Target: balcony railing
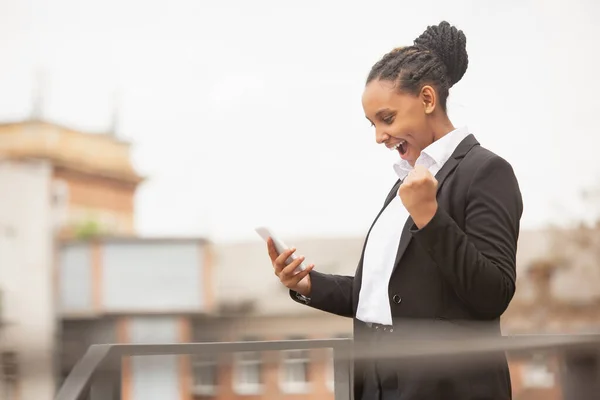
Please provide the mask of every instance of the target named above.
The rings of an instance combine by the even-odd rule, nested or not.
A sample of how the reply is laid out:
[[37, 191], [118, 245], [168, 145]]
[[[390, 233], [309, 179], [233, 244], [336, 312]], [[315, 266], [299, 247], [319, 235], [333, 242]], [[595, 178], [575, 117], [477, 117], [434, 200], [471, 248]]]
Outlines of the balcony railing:
[[433, 361], [438, 357], [478, 357], [501, 351], [516, 355], [551, 352], [557, 355], [560, 365], [560, 384], [564, 400], [589, 400], [598, 398], [600, 391], [600, 334], [584, 335], [524, 335], [504, 337], [453, 340], [419, 341], [412, 340], [396, 344], [392, 347], [381, 346], [374, 350], [354, 347], [351, 339], [303, 340], [260, 342], [204, 343], [180, 344], [100, 345], [91, 346], [85, 355], [74, 367], [57, 394], [55, 400], [108, 400], [120, 398], [121, 373], [121, 361], [123, 357], [134, 356], [214, 354], [254, 351], [255, 352], [333, 348], [334, 366], [334, 400], [352, 400], [352, 364], [355, 359], [392, 358], [404, 362], [429, 360]]

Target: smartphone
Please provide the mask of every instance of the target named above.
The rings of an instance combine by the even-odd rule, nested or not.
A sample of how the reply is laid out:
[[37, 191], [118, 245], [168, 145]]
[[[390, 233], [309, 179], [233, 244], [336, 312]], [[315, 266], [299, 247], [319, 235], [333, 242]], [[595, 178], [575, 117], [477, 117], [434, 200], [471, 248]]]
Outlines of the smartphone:
[[[279, 254], [290, 248], [284, 243], [284, 242], [273, 234], [268, 228], [264, 227], [258, 227], [254, 229], [265, 242], [267, 241], [270, 236], [273, 241], [276, 249]], [[295, 273], [298, 273], [306, 269], [306, 266], [303, 261], [295, 270]], [[294, 253], [286, 261], [286, 265], [288, 265], [299, 257]]]

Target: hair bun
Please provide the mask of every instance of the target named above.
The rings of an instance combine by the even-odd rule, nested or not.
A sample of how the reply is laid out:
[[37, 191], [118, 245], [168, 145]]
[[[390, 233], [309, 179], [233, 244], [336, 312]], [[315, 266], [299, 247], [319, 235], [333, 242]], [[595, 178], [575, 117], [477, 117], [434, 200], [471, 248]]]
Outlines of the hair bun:
[[435, 26], [429, 26], [414, 42], [415, 46], [425, 48], [429, 50], [439, 57], [446, 67], [448, 79], [451, 87], [462, 78], [466, 71], [468, 66], [468, 55], [466, 49], [466, 36], [462, 31], [451, 25], [448, 22], [444, 21]]

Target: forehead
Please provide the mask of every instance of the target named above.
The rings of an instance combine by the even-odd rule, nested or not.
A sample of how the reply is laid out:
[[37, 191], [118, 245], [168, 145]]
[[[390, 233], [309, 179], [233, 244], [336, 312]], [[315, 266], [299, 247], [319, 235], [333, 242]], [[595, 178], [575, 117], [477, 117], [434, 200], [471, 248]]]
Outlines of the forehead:
[[376, 113], [378, 110], [386, 108], [391, 109], [397, 109], [407, 100], [405, 95], [398, 93], [394, 82], [377, 80], [373, 80], [366, 85], [363, 93], [362, 100], [363, 107], [367, 115]]

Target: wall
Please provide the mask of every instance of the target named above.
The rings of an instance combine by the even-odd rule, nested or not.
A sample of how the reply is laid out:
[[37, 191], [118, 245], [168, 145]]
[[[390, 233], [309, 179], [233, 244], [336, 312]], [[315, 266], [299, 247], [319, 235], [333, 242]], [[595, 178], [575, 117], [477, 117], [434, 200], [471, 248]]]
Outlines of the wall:
[[175, 311], [188, 311], [199, 312], [204, 308], [203, 277], [203, 250], [197, 242], [183, 243], [173, 241], [150, 245], [143, 242], [117, 242], [104, 244], [102, 257], [103, 305], [106, 310], [115, 312], [148, 311], [156, 312]]
[[[242, 306], [251, 308], [253, 313], [260, 315], [285, 315], [311, 312], [310, 309], [290, 300], [288, 291], [273, 274], [273, 269], [267, 251], [265, 243], [257, 235], [255, 241], [247, 242], [215, 245], [215, 270], [217, 290], [217, 301], [222, 307], [233, 308]], [[297, 247], [297, 254], [306, 256], [307, 263], [314, 263], [317, 271], [326, 273], [346, 275], [354, 275], [361, 254], [364, 238], [360, 237], [351, 238], [317, 238], [303, 239], [285, 238], [287, 245]]]
[[87, 171], [96, 176], [118, 176], [133, 182], [139, 181], [139, 177], [134, 170], [130, 158], [130, 145], [109, 135], [95, 134], [89, 134], [48, 123], [26, 122], [24, 123], [6, 124], [0, 125], [0, 153], [12, 158], [32, 157], [52, 160], [53, 165], [68, 165], [79, 170]]
[[50, 190], [51, 170], [48, 165], [41, 163], [20, 163], [0, 161], [0, 244], [0, 288], [3, 292], [3, 317], [7, 320], [7, 324], [0, 333], [0, 348], [17, 350], [20, 377], [16, 391], [17, 399], [25, 400], [29, 399], [50, 400], [54, 394], [53, 356], [56, 325], [53, 291], [53, 273], [52, 218], [50, 206]]
[[207, 257], [210, 252], [201, 240], [173, 240], [135, 239], [109, 239], [86, 242], [68, 242], [61, 247], [59, 257], [59, 274], [60, 310], [64, 317], [98, 316], [107, 313], [131, 314], [140, 313], [201, 313], [209, 311], [213, 302], [210, 288], [212, 284], [211, 265]]
[[124, 235], [133, 235], [135, 231], [134, 210], [134, 198], [137, 185], [129, 182], [122, 182], [112, 178], [83, 174], [64, 168], [57, 168], [54, 175], [55, 181], [66, 186], [67, 200], [69, 209], [68, 224], [75, 225], [92, 220], [96, 222], [113, 234]]

